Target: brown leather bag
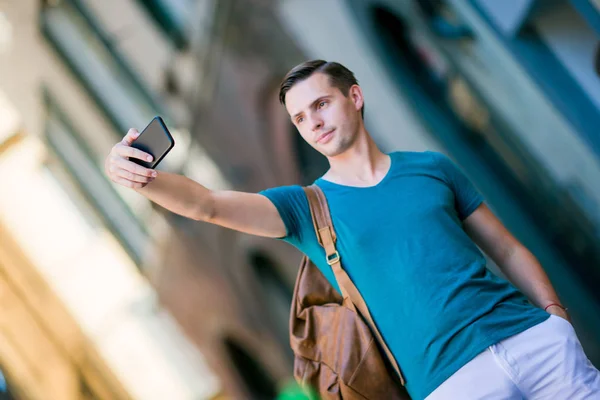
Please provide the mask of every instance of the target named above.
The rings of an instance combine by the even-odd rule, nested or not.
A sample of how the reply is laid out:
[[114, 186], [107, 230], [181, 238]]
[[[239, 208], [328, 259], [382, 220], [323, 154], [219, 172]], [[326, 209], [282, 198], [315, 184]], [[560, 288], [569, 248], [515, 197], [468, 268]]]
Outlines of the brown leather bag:
[[304, 188], [309, 201], [314, 226], [320, 245], [324, 247], [329, 265], [331, 265], [342, 294], [338, 293], [314, 264], [305, 256], [301, 263], [295, 286], [292, 302], [290, 321], [291, 346], [295, 356], [294, 365], [294, 376], [300, 385], [307, 385], [319, 394], [321, 399], [372, 400], [406, 400], [410, 398], [404, 387], [404, 379], [394, 358], [380, 335], [360, 294], [341, 266], [340, 257], [335, 247], [336, 238], [325, 196], [316, 185]]

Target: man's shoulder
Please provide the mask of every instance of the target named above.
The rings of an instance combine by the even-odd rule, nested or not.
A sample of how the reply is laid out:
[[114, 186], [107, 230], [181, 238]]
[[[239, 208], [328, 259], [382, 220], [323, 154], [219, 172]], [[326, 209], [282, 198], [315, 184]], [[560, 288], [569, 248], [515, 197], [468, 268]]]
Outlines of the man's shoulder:
[[259, 193], [261, 194], [276, 193], [296, 193], [301, 192], [303, 191], [303, 187], [297, 184], [293, 184], [291, 185], [286, 185], [276, 186], [270, 187], [260, 191]]
[[440, 152], [429, 150], [422, 151], [395, 151], [388, 154], [394, 159], [394, 160], [406, 165], [436, 165], [446, 156]]
[[257, 193], [266, 197], [278, 206], [304, 207], [307, 206], [308, 202], [302, 186], [297, 184], [289, 185], [270, 187]]

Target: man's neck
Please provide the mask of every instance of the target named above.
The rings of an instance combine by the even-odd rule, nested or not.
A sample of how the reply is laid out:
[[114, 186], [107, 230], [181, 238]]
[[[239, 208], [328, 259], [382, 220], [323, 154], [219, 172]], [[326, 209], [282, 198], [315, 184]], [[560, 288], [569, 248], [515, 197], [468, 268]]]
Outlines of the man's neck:
[[391, 166], [391, 158], [380, 150], [372, 139], [368, 133], [359, 137], [352, 147], [345, 151], [344, 153], [334, 157], [329, 157], [330, 168], [322, 179], [335, 183], [350, 186], [365, 187], [377, 185], [387, 174]]

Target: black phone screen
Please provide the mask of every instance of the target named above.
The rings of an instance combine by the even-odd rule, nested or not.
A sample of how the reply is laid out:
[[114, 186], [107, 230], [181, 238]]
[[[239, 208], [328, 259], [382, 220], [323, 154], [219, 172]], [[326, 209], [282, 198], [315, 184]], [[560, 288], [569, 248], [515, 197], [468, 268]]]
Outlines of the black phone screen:
[[140, 134], [136, 140], [132, 143], [132, 147], [139, 149], [153, 156], [153, 160], [150, 162], [134, 158], [130, 158], [130, 161], [147, 168], [155, 168], [166, 155], [171, 150], [175, 144], [174, 139], [170, 133], [161, 117], [158, 116], [154, 118]]

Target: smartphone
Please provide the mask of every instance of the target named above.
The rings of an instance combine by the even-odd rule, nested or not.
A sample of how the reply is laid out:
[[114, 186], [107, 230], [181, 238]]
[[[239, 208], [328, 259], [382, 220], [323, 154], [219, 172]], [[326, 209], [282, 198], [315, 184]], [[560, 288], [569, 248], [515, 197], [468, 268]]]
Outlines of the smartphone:
[[164, 122], [160, 116], [156, 116], [146, 127], [134, 141], [131, 146], [152, 155], [153, 160], [149, 162], [135, 158], [130, 158], [129, 160], [137, 164], [147, 168], [154, 169], [162, 160], [174, 146], [175, 142], [173, 137], [168, 130]]

